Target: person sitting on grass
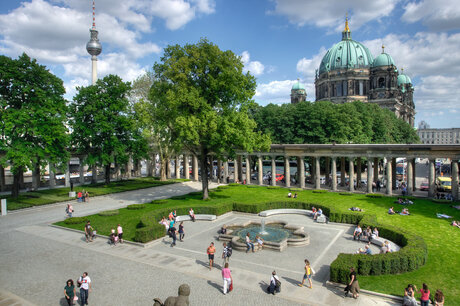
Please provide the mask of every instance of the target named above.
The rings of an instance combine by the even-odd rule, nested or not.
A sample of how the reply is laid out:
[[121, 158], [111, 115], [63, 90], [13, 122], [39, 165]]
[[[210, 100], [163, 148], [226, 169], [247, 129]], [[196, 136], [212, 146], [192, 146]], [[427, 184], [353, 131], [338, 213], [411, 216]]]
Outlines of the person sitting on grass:
[[290, 191], [288, 194], [289, 199], [290, 198], [292, 197], [292, 193]]
[[393, 208], [394, 207], [390, 207], [388, 211], [388, 214], [392, 215], [396, 213], [395, 212]]
[[401, 215], [410, 215], [408, 208], [403, 208], [403, 209], [400, 214]]
[[359, 239], [357, 240], [360, 241], [362, 234], [362, 230], [360, 226], [361, 225], [357, 225], [357, 226], [354, 231], [353, 236], [353, 240]]
[[455, 227], [460, 228], [460, 221], [456, 221], [454, 220], [451, 225]]
[[297, 198], [297, 193], [295, 193], [294, 196], [294, 198]]

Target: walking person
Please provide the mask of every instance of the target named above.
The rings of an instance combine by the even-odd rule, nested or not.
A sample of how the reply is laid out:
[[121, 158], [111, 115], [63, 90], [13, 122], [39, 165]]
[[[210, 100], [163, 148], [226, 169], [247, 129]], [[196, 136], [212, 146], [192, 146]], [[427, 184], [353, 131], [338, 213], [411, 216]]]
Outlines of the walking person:
[[85, 234], [86, 242], [92, 242], [94, 237], [94, 230], [91, 225], [89, 220], [88, 222], [87, 220], [87, 224], [85, 226]]
[[247, 247], [246, 254], [251, 248], [253, 253], [254, 251], [254, 243], [252, 243], [250, 237], [250, 233], [248, 232], [245, 239], [246, 239], [246, 243]]
[[222, 268], [223, 287], [223, 293], [224, 295], [231, 291], [232, 287], [232, 279], [231, 272], [229, 268], [229, 262], [225, 263], [223, 270]]
[[[357, 274], [353, 266], [350, 269], [350, 281], [346, 289], [350, 289], [349, 290], [352, 294], [353, 298], [356, 299], [359, 295], [360, 288], [359, 285], [357, 278]], [[346, 290], [345, 296], [348, 296], [348, 290]]]
[[182, 242], [185, 235], [184, 230], [183, 220], [179, 225], [179, 240]]
[[117, 229], [118, 241], [121, 243], [123, 243], [123, 238], [122, 240], [123, 234], [123, 230], [120, 224], [118, 224]]
[[213, 266], [214, 256], [214, 255], [216, 251], [215, 247], [213, 242], [211, 242], [209, 248], [208, 246], [207, 251], [209, 262], [209, 269], [211, 270]]
[[66, 211], [67, 214], [69, 218], [71, 218], [74, 211], [73, 206], [71, 204], [67, 204]]
[[232, 254], [232, 248], [230, 246], [229, 247], [225, 241], [223, 244], [222, 260], [223, 258], [223, 265], [224, 267], [226, 263], [229, 263], [229, 259]]
[[64, 290], [65, 297], [68, 304], [70, 306], [74, 305], [73, 301], [76, 296], [76, 291], [73, 280], [71, 279], [70, 278], [67, 282], [65, 287]]
[[421, 296], [420, 300], [421, 304], [421, 306], [428, 306], [430, 301], [430, 291], [428, 288], [427, 284], [423, 283], [422, 288], [423, 289], [420, 289]]
[[177, 230], [174, 226], [173, 224], [169, 229], [169, 234], [172, 239], [171, 247], [174, 247], [176, 245], [177, 235]]
[[93, 291], [92, 290], [91, 280], [87, 272], [84, 272], [82, 276], [81, 275], [78, 281], [78, 285], [80, 286], [80, 293], [81, 305], [88, 305], [88, 300], [89, 292]]
[[305, 265], [304, 269], [305, 271], [302, 281], [300, 284], [297, 284], [301, 287], [303, 287], [306, 278], [307, 279], [308, 279], [310, 285], [309, 288], [312, 289], [312, 279], [311, 281], [312, 274], [312, 270], [310, 266], [310, 262], [306, 259], [305, 260]]
[[270, 284], [268, 288], [267, 289], [268, 293], [275, 295], [275, 292], [278, 293], [280, 292], [281, 283], [278, 276], [276, 275], [276, 271], [273, 271], [270, 280]]

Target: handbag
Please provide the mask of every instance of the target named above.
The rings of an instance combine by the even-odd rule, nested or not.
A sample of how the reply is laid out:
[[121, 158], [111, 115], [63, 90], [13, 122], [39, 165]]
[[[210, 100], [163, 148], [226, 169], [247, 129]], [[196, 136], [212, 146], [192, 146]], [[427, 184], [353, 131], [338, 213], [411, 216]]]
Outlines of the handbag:
[[229, 291], [230, 293], [233, 289], [233, 280], [231, 277], [231, 282], [229, 287]]

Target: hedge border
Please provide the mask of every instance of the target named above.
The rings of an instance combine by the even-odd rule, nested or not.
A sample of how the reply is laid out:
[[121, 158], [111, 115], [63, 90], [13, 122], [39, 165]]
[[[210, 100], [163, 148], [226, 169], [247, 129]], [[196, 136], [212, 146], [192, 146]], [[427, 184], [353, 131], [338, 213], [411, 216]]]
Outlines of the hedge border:
[[115, 210], [108, 210], [99, 212], [98, 215], [102, 217], [114, 216], [119, 214], [119, 210], [117, 209]]
[[130, 204], [132, 205], [128, 205], [127, 208], [129, 210], [140, 210], [145, 208], [147, 206], [144, 204]]

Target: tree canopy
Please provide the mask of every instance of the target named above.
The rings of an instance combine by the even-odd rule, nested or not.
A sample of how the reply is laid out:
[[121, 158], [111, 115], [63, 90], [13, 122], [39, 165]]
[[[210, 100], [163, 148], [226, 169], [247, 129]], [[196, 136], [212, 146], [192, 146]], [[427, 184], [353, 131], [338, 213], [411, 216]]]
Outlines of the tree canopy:
[[100, 165], [105, 167], [105, 177], [106, 183], [110, 183], [110, 171], [112, 163], [125, 164], [131, 155], [141, 156], [145, 151], [145, 145], [134, 123], [133, 116], [128, 97], [131, 87], [129, 82], [124, 82], [117, 75], [110, 75], [98, 80], [95, 85], [84, 87], [78, 87], [76, 96], [70, 106], [70, 125], [72, 129], [72, 144], [79, 153], [86, 155], [85, 161], [89, 165]]
[[14, 178], [12, 196], [16, 197], [19, 193], [19, 178], [26, 169], [35, 169], [45, 165], [49, 162], [54, 163], [68, 161], [67, 149], [68, 139], [67, 129], [65, 125], [67, 108], [65, 99], [63, 97], [65, 91], [62, 80], [50, 73], [45, 66], [39, 65], [36, 60], [31, 58], [24, 53], [16, 60], [0, 55], [0, 129], [1, 133], [0, 150], [4, 152], [0, 159], [0, 163], [4, 166], [9, 162]]
[[197, 44], [188, 44], [184, 46], [175, 45], [166, 47], [160, 62], [155, 63], [153, 67], [155, 80], [151, 90], [151, 101], [158, 101], [159, 112], [163, 114], [168, 128], [171, 132], [173, 141], [177, 146], [200, 156], [203, 193], [204, 200], [208, 197], [208, 158], [210, 154], [222, 159], [225, 155], [234, 156], [237, 149], [250, 152], [256, 149], [268, 149], [269, 139], [256, 130], [256, 122], [249, 117], [249, 109], [255, 104], [252, 100], [256, 86], [255, 78], [248, 73], [243, 74], [243, 64], [240, 57], [236, 56], [232, 51], [223, 51], [217, 46], [202, 38]]
[[414, 129], [402, 120], [397, 118], [394, 113], [375, 104], [358, 102], [340, 104], [336, 104], [326, 101], [312, 102], [304, 102], [293, 104], [258, 106], [252, 109], [252, 115], [256, 122], [258, 130], [271, 136], [272, 143], [285, 143], [302, 144], [315, 143], [322, 144], [335, 142], [340, 143], [418, 143], [419, 139]]

